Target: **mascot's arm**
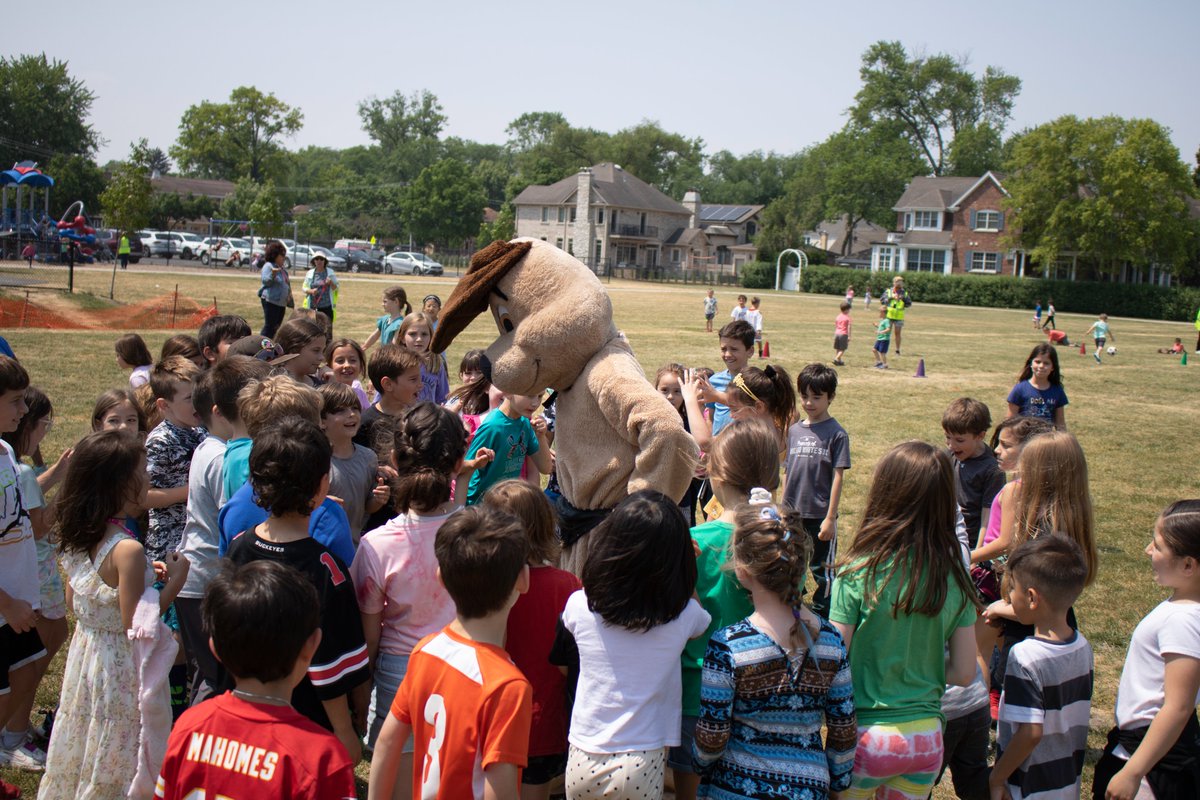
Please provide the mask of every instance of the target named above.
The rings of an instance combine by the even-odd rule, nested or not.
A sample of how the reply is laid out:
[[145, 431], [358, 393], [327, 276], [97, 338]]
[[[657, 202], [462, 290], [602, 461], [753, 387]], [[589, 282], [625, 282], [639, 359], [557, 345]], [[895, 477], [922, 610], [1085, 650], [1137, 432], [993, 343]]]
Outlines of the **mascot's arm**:
[[591, 373], [589, 384], [593, 387], [597, 403], [610, 427], [635, 448], [634, 465], [627, 484], [629, 494], [644, 489], [659, 491], [678, 502], [687, 490], [698, 460], [698, 450], [695, 441], [684, 429], [681, 418], [665, 399], [651, 387], [639, 370], [606, 369], [602, 366]]

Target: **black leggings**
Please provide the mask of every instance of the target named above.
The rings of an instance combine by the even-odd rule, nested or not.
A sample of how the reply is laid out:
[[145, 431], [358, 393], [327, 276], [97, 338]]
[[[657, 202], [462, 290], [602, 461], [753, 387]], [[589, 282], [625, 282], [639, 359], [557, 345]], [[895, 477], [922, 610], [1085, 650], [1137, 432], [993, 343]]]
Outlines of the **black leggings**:
[[260, 333], [261, 336], [273, 338], [276, 332], [282, 323], [286, 310], [286, 306], [278, 306], [263, 299], [261, 300], [264, 317], [264, 324]]

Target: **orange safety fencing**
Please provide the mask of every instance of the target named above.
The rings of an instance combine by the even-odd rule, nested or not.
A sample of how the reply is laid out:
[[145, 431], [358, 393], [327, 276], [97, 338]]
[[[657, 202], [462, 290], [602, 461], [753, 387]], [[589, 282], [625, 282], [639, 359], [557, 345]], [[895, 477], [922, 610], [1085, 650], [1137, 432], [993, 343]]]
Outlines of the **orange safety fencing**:
[[0, 328], [83, 329], [131, 329], [140, 330], [163, 329], [196, 329], [207, 319], [219, 314], [215, 298], [210, 306], [202, 306], [194, 300], [175, 292], [134, 303], [102, 309], [71, 309], [56, 311], [38, 304], [27, 295], [24, 299], [0, 298]]

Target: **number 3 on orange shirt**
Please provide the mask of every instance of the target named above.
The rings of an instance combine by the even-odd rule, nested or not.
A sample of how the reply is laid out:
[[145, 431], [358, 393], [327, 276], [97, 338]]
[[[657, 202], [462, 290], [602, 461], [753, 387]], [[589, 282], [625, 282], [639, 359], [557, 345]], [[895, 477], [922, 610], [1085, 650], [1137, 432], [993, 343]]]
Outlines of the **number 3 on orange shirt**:
[[428, 745], [422, 772], [421, 798], [437, 798], [440, 782], [440, 751], [444, 743], [446, 724], [446, 712], [444, 698], [438, 694], [430, 694], [424, 708], [425, 723], [433, 726], [434, 732]]

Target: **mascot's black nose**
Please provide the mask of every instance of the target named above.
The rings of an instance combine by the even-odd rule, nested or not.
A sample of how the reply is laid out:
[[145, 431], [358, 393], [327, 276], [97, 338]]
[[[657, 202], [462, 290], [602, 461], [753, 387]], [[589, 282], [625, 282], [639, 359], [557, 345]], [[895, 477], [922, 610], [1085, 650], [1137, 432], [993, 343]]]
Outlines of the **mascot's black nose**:
[[489, 359], [485, 354], [481, 354], [479, 365], [484, 378], [490, 383], [492, 382], [492, 366]]

